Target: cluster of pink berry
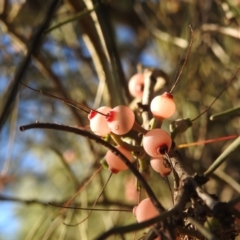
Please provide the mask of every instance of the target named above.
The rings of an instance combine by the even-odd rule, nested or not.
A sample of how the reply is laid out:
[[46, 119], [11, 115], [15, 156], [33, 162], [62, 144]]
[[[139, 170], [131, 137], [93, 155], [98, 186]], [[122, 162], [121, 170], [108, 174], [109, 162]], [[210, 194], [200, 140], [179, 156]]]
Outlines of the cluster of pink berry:
[[[111, 132], [117, 135], [123, 135], [129, 132], [132, 128], [134, 124], [135, 120], [135, 116], [133, 111], [129, 107], [121, 105], [112, 109], [105, 106], [101, 107], [96, 110], [92, 110], [88, 116], [90, 123], [90, 128], [96, 135], [101, 136], [105, 136]], [[105, 158], [108, 164], [110, 171], [114, 173], [118, 173], [120, 171], [126, 170], [127, 166], [123, 163], [121, 159], [109, 150], [107, 153]], [[128, 158], [132, 163], [133, 158], [131, 152], [119, 145], [115, 147]]]
[[[126, 134], [131, 130], [137, 130], [135, 126], [140, 126], [136, 123], [134, 112], [127, 106], [120, 105], [112, 109], [108, 107], [104, 106], [90, 112], [88, 116], [91, 130], [98, 136], [105, 136], [112, 133], [121, 136]], [[171, 168], [166, 167], [164, 163], [164, 157], [170, 149], [172, 144], [172, 140], [170, 134], [161, 128], [155, 128], [155, 129], [140, 131], [143, 135], [142, 140], [142, 150], [152, 158], [150, 162], [152, 168], [163, 176], [167, 176], [171, 172]], [[150, 108], [154, 118], [161, 120], [171, 117], [175, 111], [175, 104], [173, 100], [173, 96], [169, 93], [166, 92], [153, 98], [150, 104]], [[134, 211], [135, 216], [139, 222], [143, 221], [158, 215], [156, 210], [148, 198], [142, 201]], [[144, 90], [144, 74], [139, 74], [134, 75], [129, 82], [129, 91], [134, 97], [141, 98]], [[111, 172], [116, 173], [127, 169], [127, 167], [120, 158], [109, 150], [106, 155], [105, 158]], [[122, 153], [132, 162], [133, 160], [133, 155], [130, 150], [127, 149], [120, 145], [117, 145], [116, 148]]]
[[[143, 147], [147, 154], [152, 157], [150, 163], [152, 168], [163, 176], [168, 176], [171, 172], [171, 168], [166, 167], [164, 163], [164, 156], [169, 150], [172, 144], [172, 140], [170, 136], [167, 132], [162, 129], [157, 128], [149, 131], [144, 135], [142, 141]], [[161, 95], [159, 95], [152, 99], [150, 106], [151, 111], [153, 115], [156, 119], [162, 120], [171, 117], [174, 113], [176, 108], [175, 104], [173, 100], [173, 96], [169, 93], [166, 92]], [[159, 215], [158, 211], [156, 209], [151, 202], [150, 198], [144, 198], [138, 205], [134, 207], [133, 212], [138, 222], [145, 221]], [[144, 88], [144, 74], [138, 73], [131, 78], [129, 82], [129, 90], [132, 96], [137, 97], [142, 97]]]
[[[125, 135], [136, 126], [134, 113], [128, 106], [120, 105], [112, 109], [108, 107], [104, 106], [90, 112], [89, 117], [91, 130], [98, 136], [105, 136], [111, 132], [117, 135]], [[170, 135], [165, 130], [158, 128], [149, 131], [145, 130], [146, 134], [143, 135], [142, 143], [144, 151], [153, 158], [151, 161], [151, 165], [153, 169], [159, 172], [164, 176], [170, 173], [169, 168], [165, 168], [163, 162], [163, 157], [170, 149], [172, 142]], [[164, 93], [164, 94], [154, 97], [150, 105], [151, 111], [154, 117], [161, 120], [168, 118], [175, 112], [175, 104], [172, 95], [168, 93]], [[132, 95], [138, 97], [142, 96], [144, 85], [144, 74], [136, 74], [129, 80], [129, 90]], [[110, 151], [108, 151], [106, 155], [106, 160], [109, 166], [109, 169], [114, 173], [127, 169], [127, 166], [123, 163], [121, 159]], [[134, 160], [130, 151], [121, 146], [115, 146], [121, 152], [131, 161]]]

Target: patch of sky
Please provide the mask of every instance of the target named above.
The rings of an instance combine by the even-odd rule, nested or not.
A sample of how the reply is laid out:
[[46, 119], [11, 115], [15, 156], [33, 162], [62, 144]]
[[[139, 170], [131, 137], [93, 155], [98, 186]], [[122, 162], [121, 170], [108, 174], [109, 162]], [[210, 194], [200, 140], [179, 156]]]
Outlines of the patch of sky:
[[0, 79], [0, 93], [4, 92], [7, 88], [9, 85], [9, 80], [6, 75], [5, 77], [3, 72], [2, 74], [1, 72]]
[[152, 44], [148, 44], [148, 45], [141, 54], [139, 59], [141, 63], [145, 66], [160, 68], [161, 68], [162, 64], [163, 63], [161, 58], [156, 53], [155, 46]]
[[61, 56], [62, 47], [59, 45], [53, 40], [49, 38], [47, 41], [45, 41], [42, 48], [47, 51], [47, 52], [53, 56], [59, 57], [60, 54]]
[[0, 172], [4, 164], [4, 159], [6, 158], [7, 154], [7, 144], [6, 144], [8, 140], [9, 132], [9, 127], [6, 123], [2, 129], [1, 128], [0, 137], [0, 154], [1, 158], [0, 165]]
[[20, 117], [19, 124], [23, 125], [30, 121], [30, 122], [34, 122], [40, 119], [37, 118], [41, 116], [40, 106], [41, 108], [41, 106], [38, 100], [29, 99], [29, 100], [20, 101], [20, 106], [19, 113]]
[[[17, 164], [19, 168], [20, 166], [25, 170], [23, 171], [29, 170], [38, 172], [40, 171], [44, 172], [44, 170], [43, 165], [39, 164], [41, 160], [38, 156], [38, 155], [30, 151], [26, 147], [26, 142], [34, 143], [37, 147], [37, 142], [41, 142], [45, 139], [44, 136], [44, 132], [40, 130], [30, 130], [23, 132], [18, 131], [18, 128], [17, 130], [12, 149], [9, 148], [10, 141], [8, 132], [4, 126], [2, 133], [0, 134], [4, 137], [0, 140], [1, 147], [0, 152], [1, 159], [0, 166], [0, 170], [2, 170], [5, 164], [5, 160], [10, 160], [10, 166], [9, 171], [15, 171], [20, 169], [17, 169], [14, 170], [15, 166], [14, 162], [17, 161]], [[11, 150], [11, 154], [9, 154], [10, 149]], [[22, 157], [22, 154], [24, 154], [24, 157]], [[3, 138], [4, 140], [4, 145], [3, 142]]]
[[64, 77], [66, 73], [67, 67], [64, 61], [63, 63], [61, 62], [56, 62], [52, 64], [52, 69], [55, 74], [60, 77]]
[[13, 44], [8, 44], [10, 45], [6, 45], [6, 51], [10, 54], [12, 55], [17, 53], [17, 49], [15, 48]]
[[3, 34], [1, 37], [1, 44], [4, 45], [9, 45], [11, 43], [11, 39], [9, 35], [7, 34]]
[[35, 173], [39, 175], [40, 174], [45, 174], [46, 170], [46, 165], [43, 160], [42, 162], [41, 156], [34, 152], [29, 151], [25, 153], [23, 158], [19, 160], [21, 161], [20, 167], [22, 168], [18, 170], [23, 170], [21, 171]]
[[8, 34], [2, 34], [0, 38], [1, 44], [5, 46], [5, 50], [7, 48], [9, 53], [14, 53], [18, 52], [19, 48], [17, 47], [15, 47], [14, 42]]
[[56, 114], [55, 113], [52, 119], [50, 119], [54, 122], [62, 123], [61, 122], [64, 118], [68, 116], [68, 118], [70, 114], [71, 116], [71, 113], [69, 107], [67, 107], [67, 104], [66, 104], [61, 101], [56, 100], [56, 102], [54, 102], [55, 108], [57, 109]]
[[[20, 111], [19, 109], [20, 115], [20, 124], [23, 124], [27, 122], [35, 122], [37, 121], [42, 122], [46, 122], [55, 121], [55, 114], [58, 120], [59, 120], [61, 116], [60, 117], [58, 113], [64, 108], [65, 110], [66, 104], [64, 103], [60, 100], [37, 94], [35, 98], [36, 99], [27, 99], [23, 101], [20, 102]], [[57, 93], [56, 96], [58, 96]]]
[[[10, 64], [15, 66], [19, 61], [22, 57], [22, 55], [18, 53], [20, 53], [21, 49], [18, 48], [11, 39], [8, 35], [4, 34], [1, 36], [0, 37], [0, 43], [5, 47], [1, 49], [0, 59], [1, 63], [3, 61], [5, 64], [9, 62]], [[5, 57], [6, 56], [8, 57]]]
[[121, 65], [125, 74], [127, 74], [129, 71], [129, 62], [123, 59], [122, 61], [121, 59]]
[[[57, 44], [52, 40], [48, 40], [48, 41], [44, 43], [43, 48], [45, 50], [49, 52], [50, 52], [53, 57], [57, 57], [59, 59], [58, 62], [53, 63], [52, 68], [55, 74], [59, 76], [65, 76], [65, 72], [69, 67], [69, 70], [73, 71], [77, 71], [79, 67], [79, 61], [77, 61], [75, 60], [74, 51], [71, 49], [65, 46], [61, 46]], [[62, 59], [62, 63], [61, 61], [60, 59]]]
[[[29, 129], [31, 130], [27, 130], [22, 132], [18, 132], [18, 137], [21, 138], [25, 141], [32, 140], [30, 141], [36, 143], [34, 144], [42, 143], [45, 139], [45, 137], [44, 130], [40, 129]], [[23, 145], [24, 147], [26, 143], [23, 143]], [[17, 139], [20, 141], [21, 139]], [[33, 123], [32, 121], [31, 123]]]
[[80, 66], [80, 62], [79, 61], [75, 61], [77, 60], [73, 58], [68, 58], [67, 63], [68, 66], [70, 71], [78, 72], [77, 71], [79, 70]]
[[0, 239], [15, 240], [16, 240], [16, 232], [18, 232], [20, 227], [20, 224], [17, 218], [14, 213], [14, 209], [16, 205], [16, 203], [9, 202], [5, 202], [1, 201], [0, 206], [1, 211], [0, 218], [0, 230], [1, 234]]
[[74, 53], [73, 49], [72, 49], [68, 47], [63, 47], [62, 50], [64, 54], [67, 58], [73, 58], [74, 57]]
[[120, 24], [116, 27], [115, 32], [117, 40], [121, 43], [131, 44], [135, 44], [134, 43], [136, 36], [134, 32], [131, 28], [126, 26], [127, 25], [122, 25]]

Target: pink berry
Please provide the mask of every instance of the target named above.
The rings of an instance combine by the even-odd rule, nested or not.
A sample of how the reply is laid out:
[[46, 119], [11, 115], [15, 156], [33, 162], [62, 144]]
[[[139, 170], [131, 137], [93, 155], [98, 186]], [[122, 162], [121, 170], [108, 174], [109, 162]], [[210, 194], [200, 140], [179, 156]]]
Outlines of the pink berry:
[[155, 171], [160, 173], [162, 177], [163, 176], [164, 177], [170, 174], [171, 172], [171, 168], [168, 168], [164, 166], [164, 161], [163, 157], [161, 157], [157, 158], [151, 159], [150, 164], [151, 166]]
[[142, 222], [150, 219], [155, 217], [159, 215], [158, 211], [156, 209], [150, 199], [151, 198], [145, 198], [147, 199], [143, 199], [139, 204], [135, 210], [134, 208], [135, 215], [138, 222]]
[[144, 82], [144, 75], [142, 73], [138, 73], [134, 75], [130, 78], [128, 85], [128, 88], [130, 93], [133, 97], [140, 98], [141, 98], [143, 94]]
[[111, 110], [106, 118], [108, 123], [108, 125], [112, 132], [118, 135], [123, 135], [129, 132], [132, 128], [134, 124], [135, 120], [135, 116], [133, 111], [128, 107], [123, 105], [119, 105]]
[[[127, 170], [128, 168], [126, 164], [121, 160], [119, 156], [116, 155], [111, 151], [109, 149], [105, 157], [107, 164], [108, 162], [109, 169], [111, 172], [116, 174], [117, 173], [120, 171]], [[128, 160], [132, 162], [133, 158], [131, 152], [127, 150], [121, 146], [116, 146], [117, 149], [123, 154], [127, 157]]]
[[151, 111], [155, 118], [161, 119], [165, 119], [171, 117], [174, 113], [176, 109], [176, 107], [173, 97], [170, 93], [169, 93], [166, 92], [161, 95], [155, 97], [151, 102], [150, 107]]
[[129, 201], [130, 202], [137, 202], [138, 197], [139, 193], [137, 189], [136, 183], [136, 179], [132, 176], [128, 176], [127, 178], [126, 176], [124, 183], [125, 181], [125, 199]]
[[172, 142], [172, 140], [170, 136], [165, 130], [156, 128], [147, 132], [148, 133], [143, 136], [143, 147], [146, 152], [151, 156], [155, 158], [157, 158], [162, 155], [163, 155], [168, 152], [171, 146]]
[[132, 210], [134, 216], [136, 217], [136, 214], [137, 206], [134, 206]]
[[106, 117], [98, 112], [100, 112], [104, 114], [107, 114], [111, 109], [111, 108], [104, 106], [103, 106], [99, 108], [98, 107], [97, 111], [92, 110], [89, 114], [88, 117], [90, 121], [90, 127], [93, 132], [97, 135], [100, 136], [104, 136], [110, 133], [111, 130], [110, 129], [106, 120]]

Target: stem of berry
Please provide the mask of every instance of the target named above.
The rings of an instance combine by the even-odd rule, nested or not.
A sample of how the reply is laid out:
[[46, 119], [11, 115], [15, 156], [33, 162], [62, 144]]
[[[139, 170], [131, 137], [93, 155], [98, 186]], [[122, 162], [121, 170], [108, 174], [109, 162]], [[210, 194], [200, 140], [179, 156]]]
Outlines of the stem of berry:
[[142, 151], [143, 149], [143, 147], [141, 146], [135, 146], [128, 143], [122, 140], [122, 138], [118, 135], [115, 134], [111, 132], [110, 135], [111, 137], [114, 141], [116, 143], [124, 148], [129, 151]]
[[140, 158], [139, 160], [138, 158], [139, 168], [139, 172], [141, 173], [146, 172], [149, 166], [149, 164], [147, 164], [146, 159], [144, 159]]
[[157, 118], [152, 118], [149, 123], [149, 130], [151, 130], [157, 128], [161, 128], [163, 120], [155, 119]]
[[133, 126], [132, 129], [144, 135], [149, 131], [147, 130], [141, 126], [135, 121]]
[[[145, 106], [149, 106], [150, 103], [153, 97], [154, 91], [154, 87], [156, 83], [156, 78], [152, 78], [153, 72], [155, 70], [147, 69], [145, 70], [144, 85], [144, 89], [142, 99], [142, 104]], [[143, 123], [143, 125], [146, 129], [149, 125], [149, 122], [152, 116], [151, 112], [149, 108], [149, 107], [143, 111], [141, 115], [142, 115]]]

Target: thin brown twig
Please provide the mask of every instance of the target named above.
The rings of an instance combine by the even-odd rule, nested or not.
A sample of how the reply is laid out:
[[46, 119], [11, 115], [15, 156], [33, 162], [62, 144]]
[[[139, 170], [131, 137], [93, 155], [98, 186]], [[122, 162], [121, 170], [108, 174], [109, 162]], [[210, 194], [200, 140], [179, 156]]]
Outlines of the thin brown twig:
[[208, 111], [217, 100], [228, 87], [233, 81], [236, 77], [240, 69], [240, 67], [238, 67], [236, 71], [230, 80], [228, 81], [224, 87], [217, 96], [211, 104], [201, 113], [196, 117], [193, 119], [191, 119], [192, 122], [196, 120], [201, 116]]
[[125, 212], [131, 212], [132, 214], [132, 210], [128, 209], [111, 209], [101, 208], [89, 207], [91, 208], [81, 207], [69, 206], [63, 207], [65, 206], [55, 204], [50, 202], [49, 205], [55, 206], [56, 207], [69, 209], [82, 210], [98, 211], [110, 211], [108, 212], [112, 211]]
[[159, 211], [159, 212], [163, 212], [165, 210], [162, 205], [158, 202], [158, 200], [153, 192], [151, 188], [143, 177], [132, 163], [117, 149], [109, 143], [105, 141], [99, 137], [85, 130], [80, 129], [78, 128], [52, 123], [35, 123], [19, 127], [21, 131], [23, 131], [36, 128], [45, 129], [51, 129], [69, 132], [79, 135], [81, 135], [95, 141], [95, 142], [100, 144], [107, 148], [111, 151], [116, 155], [120, 157], [120, 158], [128, 167], [135, 176], [136, 176], [143, 186], [151, 199], [154, 205]]
[[97, 198], [94, 202], [91, 208], [89, 213], [88, 213], [86, 217], [79, 222], [75, 224], [66, 224], [65, 222], [63, 223], [64, 225], [74, 227], [82, 223], [89, 218], [94, 209], [94, 208], [97, 203], [99, 199], [102, 195], [105, 189], [111, 178], [113, 173], [110, 173], [110, 174], [105, 184], [102, 188], [102, 189]]
[[169, 93], [173, 93], [171, 92], [173, 91], [181, 76], [183, 71], [188, 59], [189, 55], [190, 54], [193, 42], [193, 30], [190, 24], [189, 26], [191, 35], [190, 40], [189, 46], [187, 51], [186, 56], [184, 60], [184, 62], [180, 70], [179, 74], [172, 87], [170, 91], [169, 92]]
[[65, 212], [65, 207], [69, 206], [69, 205], [82, 191], [85, 187], [87, 187], [88, 184], [92, 182], [92, 181], [102, 169], [102, 166], [100, 166], [94, 173], [90, 173], [92, 174], [84, 180], [82, 185], [81, 185], [76, 193], [69, 199], [64, 204], [62, 209], [60, 210], [59, 215], [63, 213], [64, 210]]
[[[44, 207], [51, 205], [58, 206], [62, 206], [60, 207], [65, 208], [64, 204], [68, 201], [67, 200], [59, 201], [58, 202], [54, 201], [49, 202], [38, 200], [40, 199], [24, 199], [16, 197], [7, 196], [2, 194], [0, 194], [0, 200], [3, 201], [7, 201], [19, 203], [28, 205], [32, 205], [37, 204], [37, 205], [46, 206]], [[125, 203], [121, 201], [117, 201], [105, 199], [102, 199], [104, 200], [98, 202], [98, 205], [104, 206], [115, 205], [121, 207], [132, 209], [134, 206], [128, 203]], [[75, 207], [80, 207], [81, 204], [77, 203], [75, 203]], [[88, 204], [90, 207], [93, 203], [94, 202], [89, 202]]]

